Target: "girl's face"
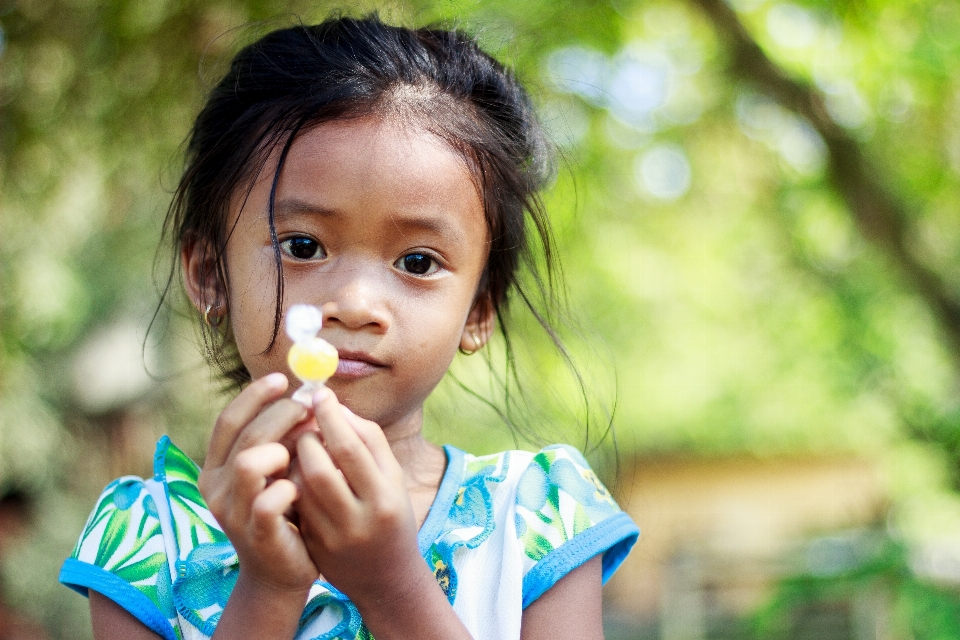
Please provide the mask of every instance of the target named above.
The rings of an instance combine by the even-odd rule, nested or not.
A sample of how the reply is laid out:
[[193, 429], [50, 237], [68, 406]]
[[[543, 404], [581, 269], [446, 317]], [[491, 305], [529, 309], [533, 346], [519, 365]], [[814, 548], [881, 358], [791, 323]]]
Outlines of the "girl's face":
[[[275, 226], [283, 257], [283, 311], [296, 303], [311, 303], [323, 309], [324, 323], [320, 335], [339, 349], [341, 365], [327, 385], [356, 413], [383, 426], [419, 416], [422, 404], [447, 370], [459, 346], [475, 348], [474, 336], [488, 337], [493, 315], [489, 304], [476, 304], [478, 286], [488, 255], [488, 234], [480, 195], [463, 158], [423, 128], [368, 117], [318, 125], [295, 139], [284, 165], [275, 198]], [[268, 200], [276, 161], [274, 157], [260, 174], [244, 203], [245, 188], [238, 189], [230, 210], [235, 226], [225, 249], [229, 319], [242, 360], [254, 379], [278, 370], [290, 375], [285, 358], [291, 342], [282, 331], [272, 348], [276, 286], [275, 256], [268, 222]], [[291, 390], [299, 385], [291, 378]]]

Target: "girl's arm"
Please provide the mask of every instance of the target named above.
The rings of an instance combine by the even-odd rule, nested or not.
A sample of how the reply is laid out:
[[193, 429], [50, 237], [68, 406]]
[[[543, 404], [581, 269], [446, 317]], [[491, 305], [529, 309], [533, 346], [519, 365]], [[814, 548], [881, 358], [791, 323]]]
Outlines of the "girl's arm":
[[95, 640], [163, 640], [160, 636], [153, 632], [117, 603], [95, 591], [89, 590], [89, 601], [93, 633]]
[[521, 640], [555, 640], [567, 638], [581, 640], [603, 640], [601, 586], [602, 570], [601, 557], [597, 556], [571, 571], [524, 610], [521, 629]]

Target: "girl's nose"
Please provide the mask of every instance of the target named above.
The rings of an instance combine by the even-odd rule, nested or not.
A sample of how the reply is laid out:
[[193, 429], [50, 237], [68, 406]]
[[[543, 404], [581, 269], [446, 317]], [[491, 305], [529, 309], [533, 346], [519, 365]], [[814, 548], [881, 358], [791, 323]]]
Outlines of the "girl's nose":
[[362, 277], [354, 277], [341, 283], [329, 300], [322, 305], [323, 321], [324, 326], [340, 325], [351, 330], [370, 329], [380, 333], [386, 332], [390, 324], [390, 317], [376, 286]]

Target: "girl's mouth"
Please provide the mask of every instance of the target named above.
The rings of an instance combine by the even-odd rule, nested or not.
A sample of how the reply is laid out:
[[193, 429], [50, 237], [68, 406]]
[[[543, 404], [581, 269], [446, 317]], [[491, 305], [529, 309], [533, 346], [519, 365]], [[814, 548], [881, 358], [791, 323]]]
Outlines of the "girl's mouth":
[[365, 377], [373, 374], [382, 369], [384, 365], [367, 354], [356, 352], [341, 351], [336, 371], [334, 377], [342, 379], [356, 379]]

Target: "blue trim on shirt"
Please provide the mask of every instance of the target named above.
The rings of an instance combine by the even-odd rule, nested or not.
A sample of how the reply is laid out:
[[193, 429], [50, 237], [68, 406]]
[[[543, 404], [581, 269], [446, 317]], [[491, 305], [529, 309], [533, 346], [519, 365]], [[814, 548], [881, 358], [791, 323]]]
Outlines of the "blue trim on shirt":
[[418, 545], [421, 556], [425, 557], [430, 548], [442, 531], [451, 507], [460, 487], [464, 468], [464, 452], [450, 445], [445, 445], [444, 449], [447, 459], [447, 465], [437, 493], [426, 518], [418, 534]]
[[155, 448], [153, 469], [154, 473], [154, 479], [160, 482], [164, 482], [166, 473], [165, 468], [165, 455], [167, 450], [172, 443], [170, 439], [167, 435], [163, 435], [158, 441]]
[[623, 561], [640, 535], [639, 529], [625, 512], [620, 512], [577, 535], [545, 556], [524, 576], [522, 606], [523, 610], [550, 588], [562, 577], [603, 551], [602, 568], [602, 582], [605, 583]]
[[120, 605], [146, 627], [166, 640], [177, 640], [175, 629], [152, 600], [131, 584], [103, 568], [69, 557], [63, 564], [59, 577], [59, 582], [85, 596], [89, 596], [88, 590], [92, 589]]

